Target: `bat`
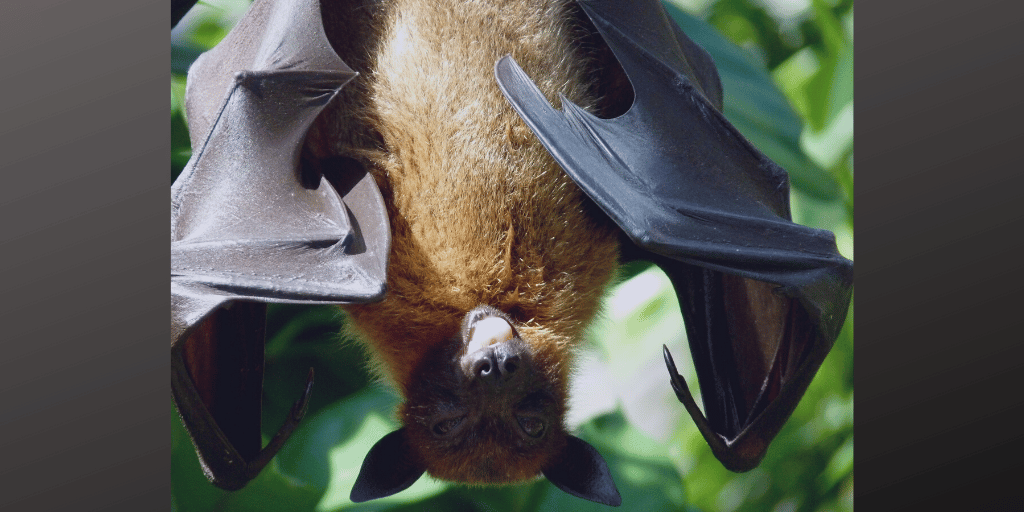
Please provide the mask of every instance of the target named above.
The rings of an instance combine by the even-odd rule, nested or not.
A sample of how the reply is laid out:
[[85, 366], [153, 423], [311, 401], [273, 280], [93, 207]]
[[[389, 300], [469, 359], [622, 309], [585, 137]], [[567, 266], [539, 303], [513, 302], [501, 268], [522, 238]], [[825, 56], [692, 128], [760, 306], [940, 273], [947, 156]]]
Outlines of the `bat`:
[[704, 402], [702, 414], [665, 347], [671, 385], [718, 459], [735, 472], [754, 468], [798, 402], [838, 334], [852, 293], [852, 263], [838, 255], [833, 235], [790, 222], [787, 174], [752, 146], [721, 116], [722, 92], [712, 59], [671, 22], [658, 2], [515, 2], [501, 9], [455, 2], [336, 2], [259, 0], [226, 39], [191, 68], [186, 101], [194, 155], [172, 188], [172, 394], [208, 477], [221, 488], [238, 489], [259, 473], [301, 419], [313, 375], [281, 431], [263, 450], [259, 445], [259, 377], [262, 370], [262, 316], [265, 302], [340, 303], [373, 352], [380, 373], [402, 393], [401, 428], [381, 439], [370, 451], [352, 489], [353, 502], [399, 493], [426, 472], [438, 478], [478, 484], [511, 483], [542, 475], [568, 494], [614, 506], [621, 501], [606, 464], [595, 449], [563, 428], [567, 374], [584, 329], [597, 312], [599, 298], [621, 262], [642, 259], [657, 263], [671, 279], [680, 303]]

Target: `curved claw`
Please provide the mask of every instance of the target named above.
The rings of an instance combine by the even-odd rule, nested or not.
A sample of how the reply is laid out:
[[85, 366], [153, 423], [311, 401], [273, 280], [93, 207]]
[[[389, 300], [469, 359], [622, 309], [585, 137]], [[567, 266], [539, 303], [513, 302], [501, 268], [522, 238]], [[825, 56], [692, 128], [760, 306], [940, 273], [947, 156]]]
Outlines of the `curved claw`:
[[722, 443], [724, 439], [713, 431], [707, 421], [703, 413], [698, 407], [692, 395], [689, 391], [684, 377], [679, 373], [669, 350], [666, 345], [663, 345], [663, 354], [670, 376], [670, 381], [678, 400], [682, 403], [693, 418], [699, 429], [709, 444], [717, 443]]
[[667, 345], [663, 345], [663, 354], [665, 362], [669, 372], [671, 385], [678, 398], [681, 402], [684, 400], [680, 393], [689, 393], [684, 379], [678, 372], [675, 364]]
[[304, 416], [308, 407], [308, 402], [310, 397], [314, 379], [314, 370], [311, 366], [309, 370], [303, 394], [293, 405], [291, 412], [291, 417], [297, 424]]

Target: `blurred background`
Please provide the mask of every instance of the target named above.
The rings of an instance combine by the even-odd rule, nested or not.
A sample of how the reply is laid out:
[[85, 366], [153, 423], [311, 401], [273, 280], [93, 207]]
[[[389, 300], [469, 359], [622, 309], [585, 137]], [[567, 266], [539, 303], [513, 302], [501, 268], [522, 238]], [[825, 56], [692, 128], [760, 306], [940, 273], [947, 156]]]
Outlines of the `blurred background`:
[[[694, 393], [698, 392], [676, 299], [664, 274], [647, 264], [630, 264], [605, 298], [605, 314], [592, 326], [574, 378], [569, 423], [579, 436], [596, 446], [609, 463], [627, 510], [732, 511], [844, 511], [853, 509], [853, 306], [839, 339], [793, 415], [758, 468], [743, 474], [730, 473], [717, 461], [671, 390], [660, 349], [666, 343]], [[172, 509], [180, 511], [478, 510], [483, 511], [598, 510], [606, 507], [568, 496], [544, 480], [508, 488], [468, 488], [423, 477], [410, 489], [390, 498], [357, 505], [347, 498], [362, 459], [375, 441], [398, 426], [393, 414], [397, 396], [371, 379], [360, 347], [340, 335], [343, 316], [333, 307], [270, 306], [268, 316], [263, 422], [265, 441], [277, 430], [302, 387], [308, 368], [315, 367], [316, 381], [307, 418], [275, 460], [247, 488], [230, 494], [208, 484], [176, 413], [172, 420]], [[670, 0], [664, 4], [684, 32], [713, 55], [724, 83], [726, 117], [753, 143], [790, 173], [794, 221], [835, 232], [843, 255], [853, 260], [853, 1], [844, 0]], [[190, 62], [221, 39], [247, 9], [250, 0], [202, 0], [171, 33], [172, 180], [191, 156], [183, 106], [185, 77]]]

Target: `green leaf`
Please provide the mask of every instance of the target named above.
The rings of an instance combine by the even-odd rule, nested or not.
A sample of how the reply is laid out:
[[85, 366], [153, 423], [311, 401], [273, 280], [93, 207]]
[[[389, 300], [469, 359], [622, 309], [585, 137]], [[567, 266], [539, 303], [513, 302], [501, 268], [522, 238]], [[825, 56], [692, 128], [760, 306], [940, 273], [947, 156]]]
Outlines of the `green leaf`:
[[363, 349], [354, 343], [344, 343], [339, 333], [344, 329], [340, 310], [333, 306], [308, 306], [273, 304], [268, 307], [267, 340], [265, 351], [266, 364], [264, 379], [263, 434], [271, 437], [302, 391], [310, 368], [315, 368], [314, 383], [307, 414], [311, 417], [324, 408], [332, 405], [365, 387], [371, 381]]
[[187, 74], [189, 68], [196, 59], [202, 54], [204, 50], [199, 49], [172, 42], [171, 47], [171, 73], [183, 76]]
[[191, 149], [188, 131], [184, 118], [180, 110], [173, 110], [171, 113], [171, 176], [172, 182], [181, 172], [191, 156]]
[[820, 0], [813, 0], [815, 23], [820, 29], [823, 36], [823, 44], [815, 48], [820, 64], [819, 72], [806, 84], [806, 94], [808, 98], [808, 120], [815, 131], [821, 131], [853, 101], [853, 46], [852, 41], [830, 8]]
[[721, 76], [724, 93], [724, 115], [752, 143], [789, 173], [792, 186], [813, 197], [823, 200], [835, 200], [838, 196], [838, 185], [832, 176], [809, 159], [800, 148], [800, 137], [803, 127], [802, 121], [761, 64], [748, 53], [717, 32], [713, 27], [670, 4], [665, 4], [667, 11], [689, 37], [704, 48], [712, 55]]

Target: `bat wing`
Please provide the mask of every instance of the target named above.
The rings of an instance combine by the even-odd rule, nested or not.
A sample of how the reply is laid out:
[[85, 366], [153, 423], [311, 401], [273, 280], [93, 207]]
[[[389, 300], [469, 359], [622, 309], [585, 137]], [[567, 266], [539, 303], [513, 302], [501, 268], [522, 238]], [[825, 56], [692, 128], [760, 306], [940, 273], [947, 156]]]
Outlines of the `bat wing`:
[[742, 472], [757, 466], [769, 445], [796, 406], [837, 337], [852, 295], [852, 263], [837, 252], [834, 234], [794, 224], [790, 219], [788, 174], [751, 145], [721, 114], [721, 86], [712, 59], [671, 21], [658, 0], [636, 1], [580, 0], [582, 8], [614, 54], [633, 87], [635, 101], [627, 112], [613, 119], [599, 119], [562, 97], [562, 111], [555, 110], [510, 56], [496, 63], [496, 78], [507, 99], [560, 165], [629, 237], [626, 256], [656, 261], [672, 280], [684, 316], [691, 351], [700, 384], [705, 414], [700, 411], [665, 348], [672, 386], [717, 457], [729, 469]]
[[189, 71], [185, 102], [194, 155], [171, 188], [172, 391], [180, 414], [196, 448], [207, 476], [218, 486], [232, 490], [244, 486], [268, 462], [301, 417], [311, 381], [279, 435], [264, 449], [260, 450], [259, 413], [262, 383], [265, 304], [270, 302], [315, 304], [369, 302], [383, 298], [390, 231], [383, 200], [372, 178], [366, 172], [325, 168], [323, 176], [300, 165], [301, 149], [309, 126], [332, 98], [356, 74], [334, 53], [324, 33], [318, 0], [258, 0], [220, 44], [200, 57]]

